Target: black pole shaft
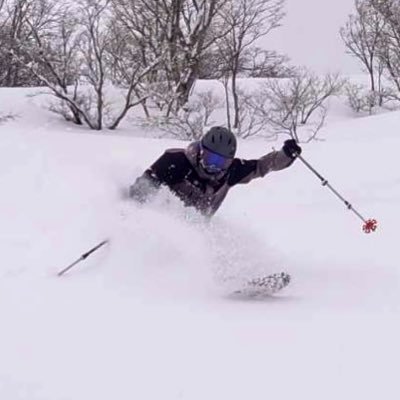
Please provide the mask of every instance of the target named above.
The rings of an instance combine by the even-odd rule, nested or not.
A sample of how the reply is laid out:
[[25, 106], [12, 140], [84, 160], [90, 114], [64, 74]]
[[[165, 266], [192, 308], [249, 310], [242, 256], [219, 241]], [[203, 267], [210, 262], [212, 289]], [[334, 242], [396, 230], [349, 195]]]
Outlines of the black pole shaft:
[[323, 186], [327, 187], [345, 204], [348, 209], [352, 211], [365, 223], [367, 222], [365, 218], [356, 210], [353, 207], [337, 190], [330, 185], [328, 181], [311, 166], [301, 155], [297, 155], [297, 158], [301, 160], [321, 181]]
[[85, 253], [78, 259], [74, 262], [62, 270], [57, 273], [57, 276], [62, 276], [80, 262], [84, 260], [90, 255], [106, 244], [109, 243], [109, 240], [105, 240], [100, 243]]

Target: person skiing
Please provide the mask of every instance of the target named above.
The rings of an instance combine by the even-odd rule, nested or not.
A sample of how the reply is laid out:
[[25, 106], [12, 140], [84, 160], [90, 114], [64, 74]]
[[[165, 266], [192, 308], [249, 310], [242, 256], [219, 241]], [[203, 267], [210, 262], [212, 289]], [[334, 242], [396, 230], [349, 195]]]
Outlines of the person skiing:
[[129, 189], [129, 197], [141, 203], [145, 202], [155, 195], [160, 187], [165, 186], [181, 200], [185, 206], [193, 207], [206, 216], [212, 217], [221, 205], [230, 189], [236, 185], [248, 183], [256, 178], [263, 177], [270, 172], [285, 169], [291, 165], [302, 150], [295, 140], [291, 139], [285, 141], [281, 150], [271, 152], [258, 159], [250, 160], [235, 158], [237, 143], [235, 136], [231, 131], [224, 127], [214, 126], [198, 141], [193, 142], [185, 149], [169, 149], [144, 172]]

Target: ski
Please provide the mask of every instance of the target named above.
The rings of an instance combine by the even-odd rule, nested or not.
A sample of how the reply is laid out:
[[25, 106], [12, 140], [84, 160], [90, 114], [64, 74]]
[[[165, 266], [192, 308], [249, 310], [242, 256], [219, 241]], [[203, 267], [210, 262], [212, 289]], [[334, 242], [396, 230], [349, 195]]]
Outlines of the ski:
[[285, 288], [289, 284], [291, 280], [291, 276], [284, 272], [261, 277], [252, 279], [244, 283], [243, 287], [240, 288], [233, 291], [233, 294], [238, 295], [249, 297], [262, 297], [271, 296], [275, 294]]

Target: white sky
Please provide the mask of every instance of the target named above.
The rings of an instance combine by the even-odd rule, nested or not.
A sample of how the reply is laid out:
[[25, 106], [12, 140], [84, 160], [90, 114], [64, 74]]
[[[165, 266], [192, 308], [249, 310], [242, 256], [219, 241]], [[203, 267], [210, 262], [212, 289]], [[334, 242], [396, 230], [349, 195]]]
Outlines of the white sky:
[[339, 34], [340, 27], [344, 25], [348, 16], [354, 9], [354, 0], [286, 0], [286, 7], [287, 15], [283, 21], [283, 25], [264, 39], [265, 45], [290, 56], [293, 64], [307, 66], [319, 72], [338, 71], [345, 73], [355, 73], [360, 72], [359, 66], [351, 56], [345, 53], [345, 49]]

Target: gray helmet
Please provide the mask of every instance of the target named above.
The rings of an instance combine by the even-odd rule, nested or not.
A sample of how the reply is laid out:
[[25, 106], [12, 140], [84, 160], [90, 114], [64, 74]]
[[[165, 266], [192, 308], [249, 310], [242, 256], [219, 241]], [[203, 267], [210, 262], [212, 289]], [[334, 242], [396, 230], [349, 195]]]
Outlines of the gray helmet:
[[211, 128], [203, 137], [201, 141], [201, 145], [215, 153], [217, 153], [225, 157], [229, 158], [233, 158], [236, 152], [237, 144], [236, 138], [232, 132], [226, 128], [218, 126]]

